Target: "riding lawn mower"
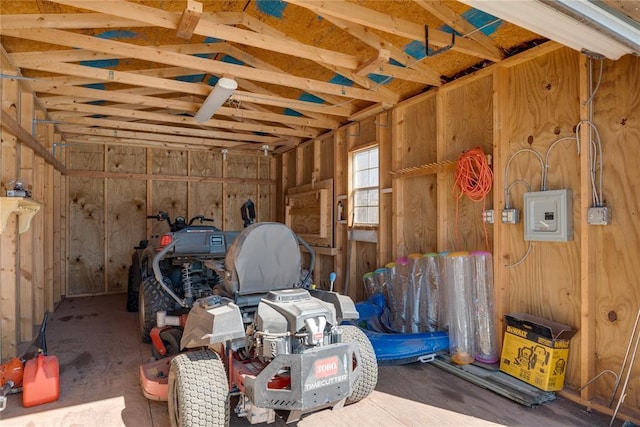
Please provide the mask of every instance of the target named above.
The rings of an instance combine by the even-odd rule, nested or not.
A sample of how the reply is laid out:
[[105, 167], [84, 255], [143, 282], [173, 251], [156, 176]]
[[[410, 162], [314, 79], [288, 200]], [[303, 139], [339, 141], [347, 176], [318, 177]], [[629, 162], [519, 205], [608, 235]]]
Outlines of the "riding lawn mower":
[[[220, 278], [209, 292], [175, 294], [169, 278], [163, 277], [159, 264], [173, 248], [180, 245], [180, 236], [157, 253], [152, 264], [153, 274], [146, 279], [140, 291], [140, 310], [149, 305], [144, 299], [153, 296], [162, 299], [164, 306], [153, 314], [153, 321], [149, 320], [151, 314], [145, 309], [143, 329], [152, 323], [149, 334], [157, 361], [141, 366], [140, 377], [144, 395], [153, 400], [168, 400], [170, 420], [173, 426], [229, 426], [231, 397], [237, 397], [236, 414], [253, 424], [274, 422], [277, 414], [287, 422], [295, 422], [304, 414], [326, 408], [339, 408], [367, 397], [376, 386], [378, 370], [374, 350], [366, 335], [356, 326], [342, 325], [343, 321], [355, 320], [359, 316], [350, 297], [315, 288], [312, 284], [313, 249], [285, 225], [278, 223], [255, 223], [240, 231], [230, 245], [223, 260], [207, 257], [202, 258], [202, 274], [208, 276], [213, 273]], [[301, 244], [309, 254], [309, 269], [302, 269]]]

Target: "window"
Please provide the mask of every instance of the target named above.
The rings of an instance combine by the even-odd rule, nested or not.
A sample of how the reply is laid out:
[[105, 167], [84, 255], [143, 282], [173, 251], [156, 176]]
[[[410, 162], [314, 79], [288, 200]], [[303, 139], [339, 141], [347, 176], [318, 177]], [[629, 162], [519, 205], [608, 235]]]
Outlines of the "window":
[[379, 153], [378, 147], [357, 151], [352, 154], [352, 169], [353, 173], [352, 180], [354, 215], [354, 224], [359, 225], [377, 225], [379, 221], [379, 165], [378, 161]]

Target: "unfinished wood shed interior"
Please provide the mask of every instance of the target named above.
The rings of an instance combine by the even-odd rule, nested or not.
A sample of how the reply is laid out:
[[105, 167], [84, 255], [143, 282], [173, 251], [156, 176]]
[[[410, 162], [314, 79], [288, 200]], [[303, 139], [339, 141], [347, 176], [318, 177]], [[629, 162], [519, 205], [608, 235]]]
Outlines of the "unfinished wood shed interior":
[[[601, 23], [581, 18], [576, 28], [552, 23], [552, 17], [569, 12], [565, 2], [527, 1], [447, 1], [407, 0], [354, 1], [268, 0], [164, 1], [0, 0], [1, 119], [0, 184], [0, 354], [2, 361], [17, 355], [21, 344], [32, 341], [46, 310], [53, 311], [63, 298], [121, 294], [125, 296], [132, 248], [164, 225], [145, 218], [161, 211], [190, 218], [201, 213], [223, 230], [241, 230], [240, 206], [250, 198], [256, 205], [257, 222], [284, 222], [315, 248], [315, 286], [328, 290], [332, 271], [338, 275], [333, 287], [358, 301], [367, 299], [361, 276], [402, 256], [417, 253], [486, 250], [492, 254], [495, 320], [498, 337], [504, 334], [504, 314], [521, 312], [573, 326], [578, 332], [571, 340], [563, 396], [606, 414], [614, 413], [608, 399], [618, 385], [613, 375], [603, 375], [586, 387], [580, 388], [603, 371], [618, 373], [634, 352], [630, 341], [640, 304], [640, 88], [640, 1], [601, 0], [597, 5], [631, 30], [631, 39], [607, 33], [607, 42], [599, 43]], [[525, 193], [569, 189], [569, 236], [563, 241], [525, 240]], [[374, 222], [354, 222], [353, 153], [377, 147], [379, 153]], [[480, 148], [491, 169], [491, 185], [479, 198], [466, 194], [457, 183], [461, 155]], [[195, 121], [194, 116], [220, 78], [234, 79], [238, 88], [210, 119]], [[630, 373], [619, 415], [640, 424], [640, 364], [637, 360]], [[19, 178], [31, 197], [9, 197]], [[505, 217], [516, 209], [523, 216], [515, 224]], [[547, 8], [537, 16], [532, 9]]]

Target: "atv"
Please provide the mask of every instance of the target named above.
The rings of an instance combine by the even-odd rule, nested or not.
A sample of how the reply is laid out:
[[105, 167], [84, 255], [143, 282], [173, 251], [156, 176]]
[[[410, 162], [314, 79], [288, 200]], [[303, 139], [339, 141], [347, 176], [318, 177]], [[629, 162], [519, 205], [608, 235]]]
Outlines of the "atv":
[[[175, 303], [184, 308], [189, 308], [194, 299], [211, 294], [219, 279], [215, 269], [206, 268], [203, 263], [214, 260], [223, 261], [229, 247], [237, 235], [239, 231], [223, 231], [212, 225], [203, 225], [214, 220], [200, 215], [193, 217], [188, 223], [183, 216], [178, 216], [173, 222], [167, 213], [162, 211], [146, 218], [168, 223], [169, 233], [155, 234], [148, 240], [143, 240], [134, 249], [129, 274], [127, 298], [127, 311], [140, 311], [140, 319], [142, 330], [142, 339], [146, 342], [150, 340], [149, 333], [155, 321], [155, 313], [171, 309]], [[255, 222], [255, 207], [249, 199], [241, 208], [241, 212], [245, 227]], [[164, 292], [157, 292], [162, 287], [157, 284], [162, 283], [168, 287]]]
[[[313, 250], [286, 225], [278, 223], [257, 223], [246, 228], [236, 236], [225, 257], [224, 271], [218, 271], [222, 279], [212, 294], [195, 299], [188, 312], [181, 310], [157, 315], [158, 324], [151, 333], [177, 331], [181, 333], [173, 336], [171, 345], [185, 352], [144, 365], [139, 369], [144, 396], [156, 400], [168, 400], [170, 420], [173, 426], [228, 426], [230, 422], [230, 398], [237, 397], [235, 415], [246, 418], [251, 424], [275, 422], [276, 413], [287, 422], [297, 421], [303, 414], [329, 407], [336, 409], [367, 397], [376, 386], [378, 371], [374, 350], [366, 335], [357, 327], [341, 323], [359, 318], [353, 301], [349, 297], [313, 288], [309, 279], [314, 261]], [[302, 269], [301, 244], [309, 254], [309, 269]], [[168, 295], [168, 282], [157, 285], [154, 295]], [[207, 260], [204, 267], [214, 267], [214, 260]], [[153, 345], [163, 346], [164, 341], [154, 340]], [[143, 288], [145, 297], [152, 296]]]

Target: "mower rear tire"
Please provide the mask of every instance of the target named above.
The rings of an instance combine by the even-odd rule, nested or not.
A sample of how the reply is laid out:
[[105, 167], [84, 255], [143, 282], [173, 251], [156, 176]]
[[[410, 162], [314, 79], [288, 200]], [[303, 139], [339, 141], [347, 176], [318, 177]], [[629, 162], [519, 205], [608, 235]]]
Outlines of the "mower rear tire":
[[168, 377], [168, 408], [171, 425], [175, 427], [218, 426], [229, 426], [230, 420], [230, 396], [226, 372], [222, 361], [215, 352], [208, 350], [202, 350], [180, 354], [171, 361]]
[[[141, 335], [143, 342], [150, 342], [150, 331], [156, 324], [156, 313], [160, 311], [169, 311], [173, 309], [174, 301], [171, 296], [166, 293], [162, 287], [157, 281], [154, 276], [149, 276], [142, 282], [139, 293], [139, 316]], [[172, 287], [171, 283], [165, 278], [165, 284], [170, 288]]]
[[342, 328], [343, 332], [342, 341], [346, 343], [355, 342], [359, 351], [359, 358], [354, 357], [354, 366], [359, 372], [353, 386], [352, 394], [346, 400], [345, 404], [353, 404], [367, 397], [376, 387], [378, 375], [378, 367], [375, 352], [371, 343], [365, 333], [355, 326], [344, 325]]

